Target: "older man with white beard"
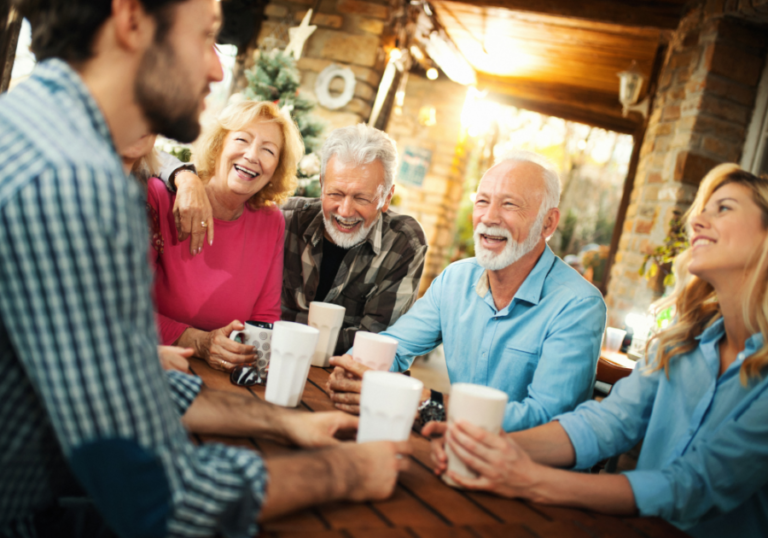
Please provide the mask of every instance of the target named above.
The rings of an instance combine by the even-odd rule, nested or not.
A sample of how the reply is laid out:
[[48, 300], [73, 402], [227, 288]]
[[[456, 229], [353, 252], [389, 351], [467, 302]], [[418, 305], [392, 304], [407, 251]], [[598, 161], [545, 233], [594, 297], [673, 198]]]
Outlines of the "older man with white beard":
[[282, 319], [307, 323], [310, 301], [320, 301], [344, 306], [346, 311], [335, 352], [340, 354], [349, 349], [358, 330], [379, 333], [394, 323], [409, 309], [416, 299], [427, 248], [425, 235], [419, 223], [411, 217], [388, 212], [394, 189], [394, 179], [397, 167], [397, 149], [391, 138], [378, 129], [360, 124], [334, 130], [322, 146], [320, 177], [322, 192], [320, 199], [292, 198], [282, 208], [286, 221], [282, 302]]
[[[576, 272], [553, 254], [546, 242], [558, 226], [560, 186], [557, 174], [545, 158], [530, 152], [513, 152], [487, 171], [479, 184], [473, 212], [476, 257], [451, 264], [433, 282], [426, 294], [395, 324], [382, 334], [396, 338], [400, 342], [392, 370], [402, 372], [409, 368], [415, 356], [426, 354], [443, 342], [450, 383], [465, 382], [493, 387], [508, 393], [509, 399], [503, 423], [504, 431], [522, 430], [550, 421], [553, 417], [570, 410], [590, 396], [606, 318], [606, 308], [600, 293]], [[366, 368], [345, 355], [331, 360], [337, 367], [330, 379], [328, 388], [338, 408], [358, 412], [360, 380]], [[443, 418], [446, 397], [433, 390], [424, 389], [420, 409], [421, 422]]]

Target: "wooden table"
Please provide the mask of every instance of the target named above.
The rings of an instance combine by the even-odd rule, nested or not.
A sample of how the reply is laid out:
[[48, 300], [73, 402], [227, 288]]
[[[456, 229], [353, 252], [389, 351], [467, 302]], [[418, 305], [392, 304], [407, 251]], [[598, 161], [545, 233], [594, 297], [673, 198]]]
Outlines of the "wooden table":
[[[446, 538], [495, 537], [558, 538], [562, 537], [587, 538], [618, 537], [624, 538], [683, 537], [687, 535], [658, 518], [619, 518], [573, 509], [540, 505], [498, 497], [487, 493], [462, 491], [450, 488], [432, 473], [428, 440], [413, 432], [411, 439], [414, 451], [409, 469], [401, 473], [394, 494], [385, 501], [364, 503], [336, 502], [301, 511], [263, 525], [261, 536], [288, 538]], [[300, 407], [309, 411], [334, 410], [324, 388], [330, 370], [312, 367]], [[192, 369], [212, 388], [249, 394], [263, 399], [264, 387], [241, 388], [230, 384], [227, 374], [213, 370], [202, 361], [191, 360]], [[258, 450], [267, 457], [297, 450], [261, 439], [196, 436], [198, 442], [219, 442]]]

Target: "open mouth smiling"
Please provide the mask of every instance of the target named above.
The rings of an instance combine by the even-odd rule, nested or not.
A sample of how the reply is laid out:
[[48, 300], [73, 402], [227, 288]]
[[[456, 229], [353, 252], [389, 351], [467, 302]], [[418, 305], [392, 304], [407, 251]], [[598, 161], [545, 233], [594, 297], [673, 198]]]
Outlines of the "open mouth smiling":
[[261, 175], [261, 174], [255, 171], [236, 164], [234, 166], [235, 170], [243, 174], [244, 174], [250, 178], [255, 178]]
[[351, 231], [355, 229], [361, 221], [357, 219], [349, 221], [343, 220], [336, 216], [333, 217], [333, 218], [338, 227], [343, 231]]
[[480, 234], [483, 240], [489, 243], [499, 243], [504, 242], [508, 239], [502, 236], [496, 236], [484, 234]]

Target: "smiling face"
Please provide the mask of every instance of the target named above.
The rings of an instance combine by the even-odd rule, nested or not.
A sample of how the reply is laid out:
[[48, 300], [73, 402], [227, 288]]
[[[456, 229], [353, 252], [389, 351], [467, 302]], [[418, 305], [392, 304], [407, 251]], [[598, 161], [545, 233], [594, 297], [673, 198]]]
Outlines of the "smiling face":
[[530, 252], [543, 245], [544, 238], [551, 234], [557, 225], [558, 215], [557, 209], [551, 209], [540, 214], [540, 209], [546, 190], [542, 166], [526, 161], [505, 161], [491, 168], [484, 176], [479, 184], [473, 211], [473, 220], [476, 256], [479, 263], [488, 270], [500, 270], [512, 264]]
[[218, 162], [217, 171], [210, 184], [221, 193], [236, 196], [245, 202], [262, 189], [271, 179], [278, 167], [283, 146], [283, 136], [279, 125], [273, 122], [256, 121], [249, 124], [237, 131], [231, 131], [226, 135]]
[[691, 218], [690, 223], [692, 231], [691, 244], [691, 261], [688, 268], [689, 272], [712, 284], [720, 278], [740, 278], [755, 268], [760, 250], [764, 244], [768, 231], [763, 223], [761, 210], [752, 198], [752, 193], [748, 187], [734, 182], [721, 187], [714, 192], [704, 206], [701, 213]]
[[393, 188], [389, 193], [383, 194], [385, 173], [382, 163], [378, 160], [362, 165], [345, 164], [334, 155], [328, 160], [322, 187], [322, 207], [327, 235], [335, 244], [343, 248], [350, 248], [363, 241], [371, 227], [382, 211], [387, 211], [393, 192]]

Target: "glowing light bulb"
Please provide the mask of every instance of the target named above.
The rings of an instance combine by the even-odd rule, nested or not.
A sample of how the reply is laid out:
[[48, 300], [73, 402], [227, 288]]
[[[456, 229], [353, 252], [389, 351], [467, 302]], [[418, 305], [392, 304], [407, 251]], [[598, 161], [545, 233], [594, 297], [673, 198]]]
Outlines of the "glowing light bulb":
[[428, 79], [432, 80], [436, 80], [438, 77], [438, 71], [436, 68], [432, 67], [427, 70], [426, 75]]

